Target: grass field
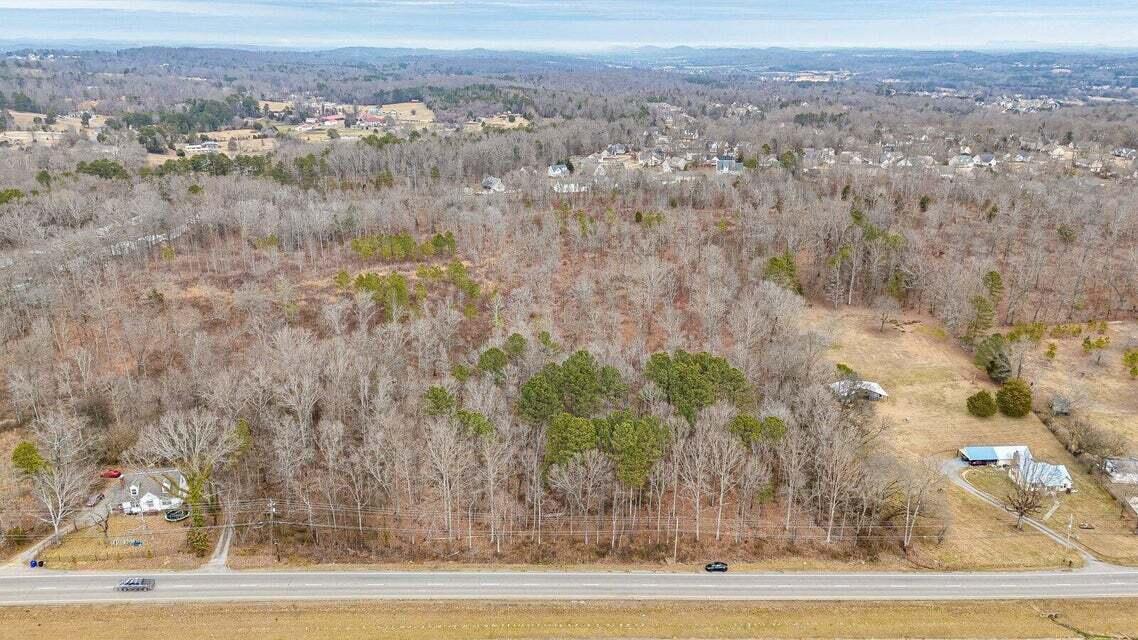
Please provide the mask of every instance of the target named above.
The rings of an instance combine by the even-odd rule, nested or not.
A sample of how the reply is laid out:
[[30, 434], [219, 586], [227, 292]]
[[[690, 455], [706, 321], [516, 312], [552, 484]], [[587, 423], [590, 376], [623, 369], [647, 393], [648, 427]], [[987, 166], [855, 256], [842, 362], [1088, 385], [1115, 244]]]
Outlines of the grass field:
[[[185, 548], [187, 526], [183, 523], [169, 523], [159, 515], [149, 515], [144, 520], [136, 516], [111, 516], [107, 538], [98, 527], [91, 527], [66, 535], [60, 545], [47, 549], [41, 556], [49, 567], [67, 569], [191, 569], [199, 566], [205, 561], [187, 552]], [[126, 543], [132, 540], [143, 541], [142, 546], [132, 546]]]
[[[1033, 516], [1058, 532], [1065, 533], [1070, 527], [1071, 537], [1106, 559], [1126, 563], [1138, 561], [1132, 556], [1116, 557], [1111, 554], [1130, 549], [1136, 536], [1128, 521], [1122, 518], [1120, 509], [1111, 505], [1108, 496], [1098, 495], [1106, 492], [1095, 484], [1082, 487], [1070, 495], [1063, 493], [1045, 498], [1040, 513]], [[992, 468], [968, 469], [964, 477], [974, 486], [1003, 501], [1012, 492], [1013, 484], [1006, 471]]]
[[[23, 112], [8, 110], [8, 115], [14, 128], [19, 129], [39, 129], [47, 118], [47, 114], [34, 112]], [[55, 124], [47, 126], [51, 131], [62, 132], [69, 130], [79, 131], [83, 129], [81, 120], [61, 115], [57, 119]], [[89, 128], [102, 128], [106, 122], [106, 116], [92, 114], [89, 123]]]
[[[1115, 431], [1125, 436], [1130, 442], [1132, 455], [1138, 455], [1138, 380], [1133, 379], [1122, 365], [1122, 355], [1126, 348], [1138, 347], [1138, 322], [1108, 322], [1106, 334], [1111, 343], [1102, 353], [1101, 360], [1084, 352], [1081, 337], [1057, 339], [1045, 338], [1033, 352], [1027, 374], [1036, 384], [1038, 395], [1048, 399], [1056, 391], [1086, 395], [1086, 400], [1081, 408], [1083, 415], [1095, 424]], [[1051, 341], [1056, 344], [1056, 358], [1050, 362], [1042, 355]], [[1098, 332], [1091, 332], [1092, 337], [1098, 337]]]
[[553, 603], [395, 602], [272, 604], [104, 605], [0, 608], [0, 627], [16, 630], [22, 640], [57, 640], [64, 637], [103, 640], [160, 635], [167, 640], [223, 638], [358, 640], [379, 638], [400, 640], [602, 638], [1055, 638], [1120, 636], [1138, 629], [1138, 600], [1101, 601], [913, 602], [879, 603], [715, 603], [671, 602]]
[[380, 112], [385, 114], [389, 113], [394, 114], [398, 122], [407, 124], [426, 125], [435, 122], [436, 116], [434, 112], [421, 102], [405, 102], [401, 103], [384, 104], [378, 108]]
[[530, 123], [528, 119], [521, 115], [517, 114], [512, 114], [508, 116], [503, 114], [497, 114], [491, 117], [479, 118], [476, 122], [466, 123], [463, 131], [476, 133], [481, 131], [483, 128], [490, 129], [514, 129], [527, 127]]
[[272, 111], [283, 111], [287, 109], [292, 109], [294, 105], [292, 101], [278, 101], [260, 100], [258, 102], [259, 108], [263, 109], [267, 107]]
[[1083, 561], [1079, 553], [1071, 553], [1035, 529], [1028, 527], [1021, 531], [1015, 529], [1015, 518], [1012, 514], [999, 512], [958, 487], [949, 485], [947, 489], [949, 506], [953, 517], [948, 535], [941, 545], [923, 544], [918, 561], [938, 569], [1006, 570], [1052, 568], [1083, 565]]
[[[965, 407], [966, 398], [980, 389], [997, 390], [984, 373], [972, 364], [970, 358], [936, 323], [921, 317], [907, 317], [902, 329], [879, 330], [880, 325], [869, 312], [811, 309], [809, 322], [834, 336], [828, 358], [849, 365], [864, 378], [881, 383], [891, 396], [876, 405], [879, 414], [892, 424], [886, 437], [900, 454], [916, 458], [932, 456], [947, 459], [964, 445], [1028, 444], [1037, 459], [1066, 465], [1072, 475], [1078, 492], [1051, 517], [1065, 529], [1069, 515], [1096, 528], [1080, 532], [1080, 540], [1105, 558], [1129, 564], [1138, 564], [1138, 536], [1132, 535], [1133, 521], [1120, 519], [1118, 505], [1073, 458], [1034, 414], [1016, 420], [999, 414], [983, 419], [969, 415]], [[1044, 537], [1023, 538], [1016, 536], [970, 535], [986, 519], [1004, 517], [979, 500], [951, 500], [954, 525], [946, 544], [957, 545], [959, 553], [950, 556], [962, 568], [987, 565], [983, 558], [1009, 558], [1022, 554], [1042, 559], [1055, 553], [1056, 545]], [[1120, 413], [1131, 398], [1110, 404]], [[1025, 371], [1030, 380], [1035, 369]], [[1035, 547], [1030, 552], [1023, 545]], [[966, 544], [970, 537], [975, 544]]]

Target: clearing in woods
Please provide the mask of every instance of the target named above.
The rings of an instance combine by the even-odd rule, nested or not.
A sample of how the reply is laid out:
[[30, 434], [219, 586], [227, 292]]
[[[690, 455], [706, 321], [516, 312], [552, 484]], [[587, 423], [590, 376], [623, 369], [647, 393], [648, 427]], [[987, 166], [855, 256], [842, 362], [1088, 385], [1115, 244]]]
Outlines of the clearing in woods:
[[[852, 367], [862, 378], [880, 383], [891, 396], [877, 404], [878, 414], [891, 422], [886, 437], [897, 451], [912, 458], [952, 459], [960, 447], [970, 445], [1027, 444], [1038, 459], [1066, 465], [1073, 477], [1077, 494], [1059, 497], [1064, 504], [1047, 522], [1058, 530], [1065, 531], [1069, 519], [1095, 527], [1075, 530], [1074, 537], [1106, 560], [1138, 565], [1138, 538], [1131, 518], [1120, 518], [1120, 508], [1034, 414], [1016, 420], [999, 414], [986, 419], [972, 416], [965, 409], [965, 398], [983, 388], [994, 393], [998, 389], [945, 331], [940, 324], [923, 316], [904, 316], [900, 329], [887, 326], [882, 332], [879, 317], [864, 310], [830, 310], [815, 306], [807, 312], [810, 324], [832, 337], [829, 359]], [[1013, 557], [1028, 560], [1024, 567], [1065, 564], [1066, 558], [1061, 547], [1040, 534], [1012, 529], [1013, 518], [970, 496], [948, 494], [953, 520], [945, 545], [925, 550], [946, 567], [958, 568], [1005, 566]], [[1074, 358], [1073, 345], [1064, 345], [1055, 363], [1045, 365], [1030, 358], [1023, 375], [1027, 380], [1052, 380], [1065, 358]], [[1134, 397], [1112, 398], [1103, 391], [1097, 407], [1132, 424], [1135, 413], [1123, 417]], [[1117, 371], [1106, 369], [1087, 384], [1104, 380], [1109, 389], [1124, 382], [1120, 363]], [[1037, 407], [1043, 393], [1036, 391]], [[1120, 361], [1121, 355], [1103, 355]], [[1045, 388], [1047, 383], [1036, 383], [1035, 388]], [[1038, 350], [1041, 354], [1048, 340]]]

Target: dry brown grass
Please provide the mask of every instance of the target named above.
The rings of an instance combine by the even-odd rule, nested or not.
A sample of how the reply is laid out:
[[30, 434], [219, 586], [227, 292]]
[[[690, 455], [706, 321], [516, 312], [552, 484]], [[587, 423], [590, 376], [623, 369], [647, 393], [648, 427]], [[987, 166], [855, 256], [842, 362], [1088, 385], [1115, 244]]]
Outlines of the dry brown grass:
[[514, 117], [512, 122], [509, 116], [497, 114], [495, 116], [478, 119], [476, 122], [468, 123], [464, 126], [464, 131], [476, 133], [480, 131], [484, 128], [489, 129], [514, 129], [529, 127], [530, 121], [522, 115], [516, 114], [510, 114]]
[[168, 640], [239, 637], [265, 639], [362, 640], [366, 639], [433, 640], [497, 638], [869, 638], [1077, 638], [1074, 630], [1101, 635], [1130, 633], [1138, 627], [1138, 600], [1060, 601], [829, 603], [576, 602], [572, 603], [396, 602], [272, 604], [91, 605], [30, 608], [20, 607], [0, 608], [0, 627], [16, 630], [23, 640], [71, 638], [110, 640], [159, 634]]
[[[1128, 564], [1138, 563], [1133, 550], [1135, 536], [1130, 523], [1122, 517], [1121, 509], [1113, 505], [1104, 490], [1096, 484], [1075, 486], [1078, 490], [1071, 494], [1062, 493], [1044, 498], [1042, 509], [1035, 517], [1057, 532], [1065, 533], [1070, 529], [1072, 539], [1082, 544], [1105, 559]], [[992, 468], [966, 470], [965, 477], [968, 483], [1003, 501], [1012, 492], [1013, 484], [1006, 471]]]
[[941, 545], [926, 544], [922, 546], [920, 561], [938, 569], [1005, 570], [1054, 568], [1083, 565], [1080, 554], [1067, 552], [1064, 548], [1033, 528], [1016, 531], [1014, 515], [1000, 512], [956, 486], [949, 486], [946, 490], [952, 519], [950, 531]]
[[260, 100], [258, 104], [259, 108], [263, 109], [267, 106], [272, 111], [278, 112], [293, 108], [293, 104], [292, 101], [276, 101]]
[[[983, 420], [967, 413], [964, 400], [979, 389], [997, 389], [935, 321], [919, 316], [906, 317], [903, 330], [887, 329], [883, 333], [871, 313], [863, 311], [833, 311], [817, 308], [810, 310], [809, 321], [834, 337], [829, 358], [850, 365], [865, 378], [881, 383], [891, 396], [876, 405], [879, 414], [893, 424], [886, 437], [900, 453], [914, 457], [950, 458], [963, 445], [1027, 444], [1038, 459], [1068, 466], [1078, 491], [1051, 519], [1065, 528], [1069, 516], [1097, 527], [1081, 533], [1079, 539], [1106, 558], [1127, 563], [1138, 563], [1138, 537], [1131, 534], [1133, 523], [1121, 519], [1115, 502], [1033, 414], [1017, 420], [999, 414]], [[986, 566], [985, 558], [1034, 557], [1038, 559], [1054, 557], [1056, 544], [1042, 536], [1031, 538], [986, 535], [974, 537], [976, 544], [969, 544], [969, 530], [996, 516], [991, 507], [977, 500], [950, 500], [954, 524], [947, 543], [959, 550], [948, 557], [964, 566]], [[1123, 412], [1125, 400], [1112, 405]], [[1023, 545], [1036, 547], [1029, 552]]]
[[[45, 113], [10, 111], [7, 112], [14, 129], [38, 129], [42, 127], [47, 117]], [[80, 119], [57, 115], [56, 123], [47, 127], [54, 132], [63, 132], [69, 130], [80, 131], [84, 129]], [[89, 122], [89, 128], [100, 128], [106, 125], [106, 116], [92, 115]], [[39, 123], [35, 122], [38, 118]]]
[[380, 109], [381, 113], [390, 112], [396, 114], [397, 122], [424, 125], [432, 123], [436, 121], [436, 116], [434, 112], [421, 102], [404, 102], [381, 105]]
[[53, 146], [63, 139], [63, 134], [55, 131], [5, 131], [0, 133], [0, 143], [6, 143], [13, 146], [20, 147], [24, 147], [32, 145]]
[[[1088, 356], [1082, 349], [1082, 337], [1058, 339], [1044, 338], [1033, 352], [1026, 375], [1035, 382], [1037, 396], [1046, 402], [1056, 392], [1070, 393], [1074, 391], [1087, 395], [1080, 414], [1096, 425], [1111, 429], [1125, 436], [1129, 440], [1132, 454], [1138, 454], [1138, 381], [1132, 378], [1122, 364], [1122, 356], [1127, 346], [1138, 347], [1138, 322], [1109, 322], [1106, 334], [1112, 343], [1103, 352], [1100, 365], [1095, 356]], [[1042, 355], [1051, 341], [1057, 345], [1056, 358], [1051, 363]], [[1091, 332], [1092, 337], [1098, 337], [1098, 332]]]
[[[171, 523], [164, 520], [161, 515], [151, 515], [144, 517], [119, 515], [111, 516], [107, 538], [98, 527], [89, 527], [65, 536], [60, 544], [45, 551], [41, 556], [49, 567], [75, 569], [188, 569], [199, 567], [205, 560], [187, 552], [185, 545], [187, 527], [185, 523]], [[136, 547], [124, 543], [140, 539], [144, 545]]]
[[[530, 571], [535, 570], [573, 572], [608, 572], [649, 571], [667, 573], [703, 573], [704, 562], [639, 561], [605, 560], [596, 562], [578, 563], [563, 561], [552, 561], [536, 565], [513, 561], [492, 562], [431, 560], [408, 562], [334, 563], [318, 562], [304, 557], [286, 555], [278, 563], [268, 545], [244, 545], [232, 548], [228, 561], [229, 568], [240, 570], [269, 570], [292, 571], [300, 569], [318, 571], [366, 570], [375, 571]], [[844, 571], [893, 571], [914, 569], [913, 565], [894, 555], [883, 556], [879, 561], [831, 559], [809, 556], [774, 555], [768, 558], [740, 561], [729, 558], [732, 572], [793, 571], [839, 572]]]

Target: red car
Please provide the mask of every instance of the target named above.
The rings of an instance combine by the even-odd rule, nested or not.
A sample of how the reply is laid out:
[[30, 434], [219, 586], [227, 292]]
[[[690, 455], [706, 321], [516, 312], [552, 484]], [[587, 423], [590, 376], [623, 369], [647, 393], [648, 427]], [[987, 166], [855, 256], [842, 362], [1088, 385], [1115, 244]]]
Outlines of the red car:
[[109, 479], [113, 479], [118, 478], [122, 476], [122, 471], [118, 469], [108, 469], [100, 473], [100, 477]]

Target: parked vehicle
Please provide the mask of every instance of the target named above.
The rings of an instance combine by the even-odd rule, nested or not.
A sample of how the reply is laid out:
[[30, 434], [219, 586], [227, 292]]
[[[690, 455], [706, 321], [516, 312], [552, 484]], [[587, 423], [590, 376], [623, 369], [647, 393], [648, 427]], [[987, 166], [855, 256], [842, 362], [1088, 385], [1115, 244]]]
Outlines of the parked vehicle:
[[89, 496], [84, 505], [89, 508], [95, 506], [101, 502], [105, 496], [103, 493], [96, 493]]
[[121, 581], [116, 587], [116, 591], [150, 591], [154, 589], [156, 580], [147, 578], [131, 578]]
[[107, 479], [116, 479], [122, 477], [122, 471], [119, 469], [108, 469], [100, 473], [100, 477]]
[[175, 509], [164, 512], [164, 519], [169, 522], [179, 522], [187, 519], [190, 515], [190, 511], [187, 509]]
[[727, 563], [719, 561], [715, 561], [705, 565], [705, 571], [710, 572], [727, 572], [728, 568]]

